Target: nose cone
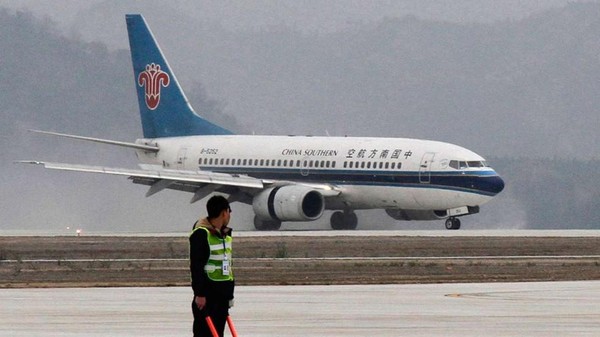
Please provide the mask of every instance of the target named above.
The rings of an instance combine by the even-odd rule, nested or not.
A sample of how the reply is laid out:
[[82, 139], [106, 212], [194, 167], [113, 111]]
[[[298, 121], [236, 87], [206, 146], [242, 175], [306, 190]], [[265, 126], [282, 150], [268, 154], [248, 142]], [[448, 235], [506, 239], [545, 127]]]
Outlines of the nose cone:
[[505, 184], [503, 180], [500, 176], [496, 175], [496, 176], [487, 177], [489, 178], [487, 182], [487, 191], [488, 191], [493, 194], [491, 195], [496, 195], [501, 192], [504, 188]]

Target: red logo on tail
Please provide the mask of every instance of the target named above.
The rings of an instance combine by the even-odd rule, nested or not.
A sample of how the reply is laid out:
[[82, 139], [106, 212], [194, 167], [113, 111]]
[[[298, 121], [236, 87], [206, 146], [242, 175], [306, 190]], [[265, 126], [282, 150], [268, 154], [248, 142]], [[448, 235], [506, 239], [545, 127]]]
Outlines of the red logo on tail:
[[170, 82], [170, 78], [168, 74], [160, 69], [160, 65], [153, 63], [146, 65], [145, 70], [138, 75], [138, 85], [145, 88], [145, 101], [147, 106], [150, 110], [154, 110], [158, 107], [160, 100], [160, 95], [161, 87], [167, 87]]

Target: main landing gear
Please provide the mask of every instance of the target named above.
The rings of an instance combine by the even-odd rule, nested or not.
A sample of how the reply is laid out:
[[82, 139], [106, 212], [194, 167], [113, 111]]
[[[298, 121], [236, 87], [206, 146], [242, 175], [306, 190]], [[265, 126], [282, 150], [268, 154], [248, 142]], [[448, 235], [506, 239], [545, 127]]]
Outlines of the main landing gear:
[[357, 228], [358, 220], [356, 213], [349, 211], [336, 211], [331, 215], [330, 222], [331, 228], [335, 230], [353, 230]]
[[461, 225], [461, 223], [459, 219], [454, 217], [449, 217], [451, 218], [446, 219], [445, 225], [446, 229], [451, 230], [456, 230], [460, 229]]
[[[352, 211], [336, 211], [331, 215], [330, 222], [331, 228], [335, 230], [353, 230], [357, 228], [358, 223], [358, 219], [356, 213]], [[257, 231], [276, 231], [280, 229], [282, 224], [280, 220], [267, 219], [263, 219], [256, 216], [254, 218], [254, 225]]]
[[256, 230], [263, 231], [271, 231], [269, 230], [275, 231], [280, 229], [281, 225], [281, 221], [277, 220], [271, 220], [273, 219], [268, 220], [262, 219], [256, 216], [254, 218], [254, 225], [256, 229]]

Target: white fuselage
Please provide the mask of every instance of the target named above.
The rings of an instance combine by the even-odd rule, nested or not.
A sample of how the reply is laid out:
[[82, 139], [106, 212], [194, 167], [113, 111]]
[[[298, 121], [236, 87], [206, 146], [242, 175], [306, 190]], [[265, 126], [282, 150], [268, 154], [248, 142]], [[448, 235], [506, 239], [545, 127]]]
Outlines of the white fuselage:
[[482, 188], [476, 181], [482, 178], [496, 177], [494, 170], [484, 165], [472, 165], [473, 167], [451, 167], [451, 162], [484, 163], [484, 159], [470, 150], [444, 142], [397, 138], [282, 136], [250, 136], [228, 135], [224, 136], [195, 136], [137, 140], [143, 144], [156, 144], [161, 149], [156, 153], [137, 151], [142, 166], [185, 171], [211, 171], [306, 184], [328, 184], [342, 191], [339, 197], [327, 201], [327, 209], [365, 209], [374, 208], [428, 210], [442, 210], [465, 206], [477, 206], [489, 201], [496, 193], [492, 190]]

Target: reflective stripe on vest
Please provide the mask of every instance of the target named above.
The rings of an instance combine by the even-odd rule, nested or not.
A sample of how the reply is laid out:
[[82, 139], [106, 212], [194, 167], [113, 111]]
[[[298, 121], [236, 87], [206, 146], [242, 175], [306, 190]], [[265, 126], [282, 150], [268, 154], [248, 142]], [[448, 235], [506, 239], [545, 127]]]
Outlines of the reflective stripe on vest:
[[[197, 230], [202, 229], [206, 231], [210, 254], [208, 261], [204, 269], [209, 279], [213, 281], [229, 281], [233, 280], [232, 261], [232, 236], [227, 236], [223, 239], [216, 235], [212, 234], [208, 228], [199, 225], [192, 233], [192, 234]], [[226, 255], [229, 265], [229, 275], [223, 275], [223, 262], [225, 259]]]

